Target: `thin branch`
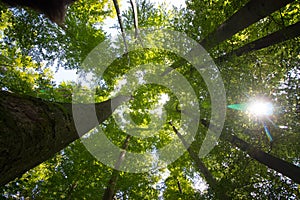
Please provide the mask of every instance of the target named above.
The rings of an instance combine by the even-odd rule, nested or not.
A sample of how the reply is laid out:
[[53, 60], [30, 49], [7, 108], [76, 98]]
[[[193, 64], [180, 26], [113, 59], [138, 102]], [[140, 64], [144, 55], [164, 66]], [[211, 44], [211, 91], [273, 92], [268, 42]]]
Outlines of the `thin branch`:
[[137, 9], [136, 1], [134, 0], [130, 0], [130, 2], [132, 9], [134, 22], [135, 34], [135, 38], [138, 38], [139, 36], [138, 20]]
[[286, 27], [283, 15], [282, 16], [282, 12], [280, 8], [279, 10], [280, 16], [283, 28], [284, 27]]
[[118, 20], [122, 35], [123, 40], [125, 47], [126, 55], [128, 52], [128, 46], [126, 40], [126, 36], [122, 20], [121, 15], [120, 8], [117, 0], [113, 0], [114, 6], [117, 14]]
[[130, 0], [130, 2], [133, 14], [134, 23], [135, 35], [135, 39], [139, 40], [137, 41], [141, 43], [142, 47], [144, 47], [143, 42], [140, 36], [140, 32], [138, 22], [138, 15], [137, 4], [135, 0]]
[[179, 180], [177, 178], [177, 183], [178, 189], [180, 194], [183, 194], [181, 184]]

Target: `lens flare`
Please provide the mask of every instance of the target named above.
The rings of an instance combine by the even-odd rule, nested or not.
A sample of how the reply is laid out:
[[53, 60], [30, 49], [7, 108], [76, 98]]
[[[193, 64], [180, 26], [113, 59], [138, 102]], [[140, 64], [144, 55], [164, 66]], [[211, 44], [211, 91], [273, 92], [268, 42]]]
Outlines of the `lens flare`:
[[250, 103], [247, 109], [247, 111], [251, 114], [259, 117], [260, 116], [268, 116], [272, 115], [274, 111], [274, 107], [273, 107], [272, 103], [268, 102], [255, 101], [251, 103]]

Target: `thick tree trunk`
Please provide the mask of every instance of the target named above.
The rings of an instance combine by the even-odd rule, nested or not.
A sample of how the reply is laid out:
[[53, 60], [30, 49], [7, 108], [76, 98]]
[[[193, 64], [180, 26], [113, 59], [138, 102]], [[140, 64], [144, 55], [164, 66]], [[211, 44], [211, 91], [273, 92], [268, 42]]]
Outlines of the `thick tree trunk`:
[[[19, 95], [4, 91], [0, 91], [0, 128], [1, 132], [0, 137], [0, 185], [3, 185], [20, 176], [27, 171], [32, 168], [52, 157], [58, 152], [87, 132], [109, 117], [117, 106], [128, 98], [122, 96], [97, 104], [83, 104], [73, 105], [73, 109], [82, 110], [81, 120], [86, 128], [77, 130], [74, 121], [72, 114], [72, 104], [67, 104], [43, 101], [42, 99]], [[86, 111], [95, 108], [98, 121], [89, 120], [93, 118]]]
[[296, 37], [300, 36], [300, 22], [296, 22], [298, 23], [289, 26], [281, 30], [275, 32], [271, 34], [259, 39], [249, 43], [229, 53], [224, 56], [217, 58], [216, 61], [219, 62], [225, 61], [229, 58], [233, 56], [240, 56], [249, 52], [259, 50], [264, 48], [270, 46], [280, 43], [284, 41], [292, 39]]

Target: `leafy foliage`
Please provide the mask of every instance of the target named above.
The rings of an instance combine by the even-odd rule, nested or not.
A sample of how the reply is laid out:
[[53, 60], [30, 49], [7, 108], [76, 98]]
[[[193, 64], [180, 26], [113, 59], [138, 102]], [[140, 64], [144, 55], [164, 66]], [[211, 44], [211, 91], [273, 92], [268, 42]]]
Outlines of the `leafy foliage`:
[[[81, 63], [94, 47], [109, 37], [102, 31], [103, 21], [106, 17], [113, 15], [110, 1], [80, 0], [69, 9], [64, 30], [43, 17], [28, 10], [1, 7], [0, 36], [0, 85], [2, 90], [25, 94], [51, 101], [64, 102], [72, 102], [72, 94], [77, 85], [71, 82], [55, 84], [50, 66], [89, 71]], [[299, 116], [300, 110], [299, 95], [300, 37], [237, 57], [234, 56], [225, 61], [216, 63], [221, 73], [226, 90], [228, 104], [246, 102], [249, 97], [259, 96], [271, 99], [276, 106], [277, 111], [271, 119], [276, 126], [269, 125], [275, 141], [270, 144], [259, 121], [236, 111], [228, 110], [223, 135], [234, 134], [256, 147], [277, 157], [299, 166], [300, 159]], [[98, 199], [102, 197], [114, 170], [97, 161], [88, 151], [80, 141], [76, 141], [50, 159], [0, 189], [5, 199]], [[247, 154], [226, 141], [220, 140], [215, 148], [202, 160], [217, 182], [216, 189], [234, 199], [297, 199], [300, 195], [299, 185], [287, 178], [250, 158]], [[156, 169], [146, 173], [136, 174], [119, 172], [115, 193], [116, 199], [216, 199], [216, 191], [205, 182], [205, 177], [189, 154], [185, 152], [181, 157], [164, 169]], [[247, 0], [239, 1], [218, 0], [188, 1], [186, 8], [168, 10], [162, 5], [157, 7], [146, 0], [138, 2], [139, 26], [149, 28], [167, 28], [184, 32], [199, 42], [245, 4]], [[167, 95], [169, 99], [162, 106], [168, 114], [161, 128], [154, 136], [144, 138], [132, 137], [126, 151], [131, 152], [152, 152], [170, 143], [176, 136], [168, 122], [179, 123], [182, 112], [178, 100], [168, 88], [154, 84], [147, 84], [132, 93], [130, 118], [142, 129], [150, 124], [161, 125], [160, 119], [151, 117], [150, 111], [159, 104], [162, 95]], [[107, 100], [118, 84], [123, 81], [123, 75], [137, 66], [149, 64], [170, 64], [179, 59], [174, 53], [158, 49], [138, 49], [116, 59], [97, 81], [96, 96], [97, 101]], [[299, 21], [299, 1], [297, 0], [236, 34], [208, 52], [215, 59], [235, 49]], [[198, 97], [202, 118], [209, 119], [211, 110], [210, 96], [203, 78], [187, 63], [175, 69], [187, 79]], [[121, 149], [127, 135], [119, 126], [117, 122], [111, 117], [100, 125], [109, 140]], [[208, 129], [200, 124], [192, 147], [195, 151], [199, 150]], [[133, 29], [133, 19], [131, 9], [123, 12], [124, 26], [128, 29]], [[144, 136], [150, 133], [143, 131]], [[117, 40], [115, 47], [121, 42]]]

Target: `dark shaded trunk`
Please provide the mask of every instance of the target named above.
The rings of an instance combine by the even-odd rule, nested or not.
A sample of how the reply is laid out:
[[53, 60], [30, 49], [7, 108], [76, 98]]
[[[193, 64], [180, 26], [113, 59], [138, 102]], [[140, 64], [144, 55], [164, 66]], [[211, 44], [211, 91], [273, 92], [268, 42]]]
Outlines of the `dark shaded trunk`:
[[190, 156], [193, 160], [195, 162], [196, 166], [201, 173], [203, 174], [206, 181], [213, 190], [215, 193], [217, 198], [220, 199], [230, 199], [227, 195], [227, 194], [222, 192], [222, 190], [219, 190], [217, 181], [215, 179], [209, 171], [207, 167], [205, 165], [201, 160], [198, 155], [187, 143], [184, 138], [174, 126], [173, 126], [171, 122], [170, 125], [172, 126], [173, 130], [182, 142], [183, 144], [186, 148]]
[[115, 169], [113, 169], [112, 175], [108, 183], [108, 186], [105, 191], [102, 199], [105, 200], [112, 200], [114, 196], [115, 192], [115, 190], [117, 182], [119, 175], [119, 171], [120, 166], [125, 158], [126, 151], [128, 147], [131, 136], [129, 134], [126, 138], [122, 147], [123, 150], [120, 154], [116, 164], [115, 165]]
[[233, 15], [229, 18], [222, 24], [213, 32], [208, 35], [201, 43], [202, 46], [207, 49], [210, 49], [225, 40], [228, 39], [238, 32], [246, 28], [252, 24], [269, 15], [284, 6], [294, 1], [295, 0], [250, 0], [245, 6], [240, 9]]
[[119, 175], [119, 171], [115, 170], [113, 170], [111, 177], [108, 183], [108, 186], [105, 191], [102, 199], [105, 200], [112, 200], [114, 196], [115, 192], [115, 190], [117, 182]]
[[229, 53], [224, 56], [217, 58], [216, 61], [219, 62], [225, 61], [229, 58], [233, 56], [240, 56], [247, 53], [265, 48], [269, 46], [271, 46], [294, 38], [300, 36], [300, 22], [296, 22], [298, 23], [289, 26], [281, 30], [275, 32], [271, 34], [259, 39], [249, 43]]
[[267, 166], [272, 169], [291, 179], [297, 183], [300, 184], [300, 167], [299, 167], [288, 162], [278, 158], [261, 150], [254, 147], [248, 143], [237, 137], [233, 135], [227, 135], [222, 138], [244, 151], [252, 158], [256, 160], [262, 164]]
[[[231, 134], [222, 134], [220, 138], [229, 142], [240, 149], [245, 152], [252, 158], [256, 160], [262, 164], [268, 166], [269, 168], [274, 170], [291, 179], [297, 183], [300, 184], [300, 167], [269, 154], [255, 147], [241, 139]], [[201, 118], [201, 123], [207, 128], [209, 127], [209, 123], [205, 120]]]
[[[93, 104], [81, 104], [73, 105], [73, 109], [83, 112], [80, 119], [86, 128], [76, 129], [72, 112], [72, 104], [49, 102], [36, 98], [14, 94], [6, 91], [0, 91], [0, 128], [1, 132], [0, 137], [0, 185], [3, 185], [13, 180], [32, 168], [54, 156], [58, 152], [87, 132], [108, 118], [116, 107], [122, 102], [129, 98], [121, 96], [101, 103]], [[86, 111], [91, 110], [95, 108], [98, 120], [90, 120], [94, 117]]]
[[60, 25], [62, 25], [64, 22], [66, 11], [68, 5], [71, 4], [77, 0], [1, 0], [1, 2], [13, 7], [27, 7], [32, 9], [38, 12], [40, 12], [44, 14], [51, 20], [56, 23]]
[[[207, 50], [211, 49], [226, 39], [230, 39], [233, 35], [246, 28], [252, 24], [269, 15], [275, 11], [290, 3], [295, 0], [250, 0], [249, 2], [229, 18], [223, 23], [213, 32], [208, 35], [205, 39], [200, 42], [200, 45]], [[175, 69], [187, 63], [187, 61], [180, 57], [179, 60], [173, 63], [169, 68]], [[162, 75], [169, 73], [172, 69], [167, 69]], [[187, 54], [193, 55], [193, 49]]]

